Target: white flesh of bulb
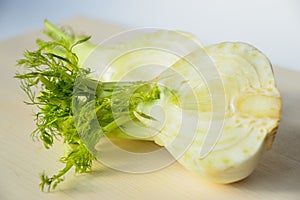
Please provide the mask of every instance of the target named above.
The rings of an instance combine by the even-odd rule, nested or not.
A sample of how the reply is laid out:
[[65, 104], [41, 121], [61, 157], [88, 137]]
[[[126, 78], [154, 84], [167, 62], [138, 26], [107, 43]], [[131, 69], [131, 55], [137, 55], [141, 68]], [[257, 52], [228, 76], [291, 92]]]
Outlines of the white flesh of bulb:
[[[189, 80], [183, 84], [188, 84], [192, 88], [199, 103], [199, 108], [200, 112], [193, 111], [185, 112], [180, 108], [176, 106], [171, 106], [167, 103], [153, 103], [162, 106], [165, 111], [165, 120], [164, 125], [159, 134], [154, 137], [154, 141], [158, 144], [166, 147], [172, 155], [176, 157], [181, 164], [192, 171], [214, 182], [221, 183], [231, 183], [242, 179], [248, 176], [255, 168], [262, 152], [265, 148], [270, 149], [279, 124], [281, 108], [281, 98], [278, 89], [276, 88], [271, 65], [268, 59], [259, 51], [250, 45], [243, 43], [233, 43], [227, 42], [207, 47], [206, 51], [215, 64], [223, 83], [225, 91], [225, 106], [224, 125], [219, 139], [210, 153], [204, 158], [200, 157], [201, 153], [201, 148], [204, 144], [204, 140], [210, 126], [215, 124], [211, 121], [212, 109], [208, 89], [196, 73], [186, 62], [180, 61], [174, 64], [171, 68], [185, 78]], [[186, 87], [179, 87], [174, 83], [174, 79], [161, 81], [166, 85], [170, 87], [179, 95], [186, 95]], [[204, 62], [196, 58], [198, 53], [193, 53], [187, 57], [195, 63]], [[182, 108], [188, 108], [189, 103], [188, 98], [183, 96]], [[193, 129], [191, 124], [193, 120], [199, 118], [197, 128]], [[190, 146], [186, 146], [186, 140], [195, 134]], [[178, 137], [181, 137], [182, 145], [177, 142], [175, 146], [172, 142]], [[145, 112], [149, 112], [151, 106], [147, 105], [141, 108]], [[191, 123], [182, 123], [183, 118]], [[152, 113], [153, 118], [161, 118]], [[162, 73], [162, 77], [166, 76]], [[174, 89], [171, 85], [175, 85]], [[200, 65], [204, 63], [197, 63]]]

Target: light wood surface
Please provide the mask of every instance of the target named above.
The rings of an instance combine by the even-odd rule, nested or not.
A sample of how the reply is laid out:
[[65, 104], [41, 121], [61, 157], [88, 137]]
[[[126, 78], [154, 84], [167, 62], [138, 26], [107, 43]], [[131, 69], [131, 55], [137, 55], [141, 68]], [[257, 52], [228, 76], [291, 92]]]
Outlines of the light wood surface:
[[[16, 60], [20, 58], [24, 49], [35, 49], [35, 38], [42, 35], [40, 31], [30, 33], [0, 42], [0, 67], [1, 73], [0, 86], [1, 90], [0, 103], [0, 200], [31, 199], [62, 199], [66, 200], [77, 199], [107, 199], [111, 200], [118, 199], [216, 199], [220, 200], [227, 199], [232, 199], [293, 200], [300, 199], [300, 73], [275, 66], [274, 70], [278, 85], [282, 95], [283, 101], [282, 119], [279, 130], [271, 151], [265, 152], [257, 168], [250, 177], [240, 182], [228, 185], [218, 185], [206, 182], [183, 168], [177, 163], [156, 172], [141, 174], [130, 174], [113, 170], [95, 162], [94, 172], [86, 175], [78, 175], [74, 177], [72, 173], [68, 175], [67, 179], [54, 193], [44, 193], [40, 191], [38, 174], [43, 170], [50, 175], [63, 166], [57, 161], [62, 152], [61, 145], [58, 143], [53, 150], [48, 151], [44, 149], [41, 143], [31, 141], [30, 133], [34, 127], [32, 109], [21, 102], [26, 98], [19, 88], [19, 82], [13, 78]], [[93, 35], [93, 41], [99, 42], [113, 34], [125, 29], [117, 25], [81, 17], [77, 17], [63, 23], [72, 26], [76, 32], [89, 34]], [[281, 48], [276, 46], [274, 42], [274, 48]]]

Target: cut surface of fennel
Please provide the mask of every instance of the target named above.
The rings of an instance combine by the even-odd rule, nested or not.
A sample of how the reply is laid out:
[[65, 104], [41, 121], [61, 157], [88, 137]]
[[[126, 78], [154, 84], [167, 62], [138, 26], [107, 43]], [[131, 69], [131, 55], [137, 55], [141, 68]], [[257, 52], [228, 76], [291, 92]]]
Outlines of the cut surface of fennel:
[[[250, 45], [243, 43], [233, 43], [227, 42], [206, 47], [205, 51], [214, 63], [223, 84], [223, 88], [215, 87], [209, 88], [216, 91], [210, 91], [207, 85], [206, 77], [199, 78], [196, 69], [190, 66], [190, 62], [183, 59], [179, 60], [168, 69], [160, 74], [155, 80], [171, 90], [181, 101], [177, 104], [173, 104], [164, 99], [145, 104], [141, 103], [138, 108], [142, 112], [150, 115], [156, 119], [160, 119], [163, 123], [150, 123], [148, 119], [139, 118], [143, 121], [160, 130], [153, 138], [154, 142], [165, 147], [182, 165], [203, 177], [218, 183], [231, 183], [247, 177], [255, 168], [261, 154], [265, 148], [270, 148], [279, 124], [281, 105], [280, 93], [276, 87], [270, 62], [261, 52]], [[212, 122], [212, 117], [214, 110], [210, 93], [225, 93], [224, 114]], [[220, 135], [214, 143], [205, 143], [210, 127], [221, 122], [223, 126]], [[194, 64], [205, 65], [196, 50], [185, 57]], [[205, 157], [201, 157], [201, 150], [206, 144], [214, 147]], [[158, 106], [164, 110], [163, 117], [161, 112], [151, 112], [152, 108]], [[175, 72], [179, 74], [172, 77], [167, 76]], [[188, 81], [178, 81], [178, 75], [183, 79]], [[124, 76], [124, 72], [119, 72], [118, 77]]]

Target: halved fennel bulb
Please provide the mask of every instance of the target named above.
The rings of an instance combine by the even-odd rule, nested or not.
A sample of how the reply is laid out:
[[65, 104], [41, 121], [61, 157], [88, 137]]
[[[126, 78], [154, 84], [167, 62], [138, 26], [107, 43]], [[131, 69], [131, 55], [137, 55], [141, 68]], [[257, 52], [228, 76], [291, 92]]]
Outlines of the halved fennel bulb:
[[[199, 41], [191, 34], [175, 31], [161, 30], [150, 33], [126, 42], [119, 43], [136, 34], [132, 31], [98, 45], [87, 42], [90, 37], [69, 35], [45, 20], [46, 33], [52, 40], [48, 42], [37, 39], [38, 50], [24, 53], [24, 59], [18, 60], [18, 65], [22, 66], [22, 72], [17, 72], [15, 77], [20, 79], [22, 88], [28, 96], [33, 105], [38, 106], [39, 111], [36, 115], [37, 127], [32, 134], [39, 137], [47, 148], [51, 147], [57, 135], [63, 138], [66, 151], [61, 161], [67, 165], [52, 178], [42, 173], [41, 180], [42, 189], [47, 186], [53, 189], [63, 180], [62, 176], [75, 166], [75, 172], [84, 173], [91, 169], [92, 160], [96, 159], [116, 169], [134, 173], [154, 171], [168, 165], [177, 160], [185, 167], [210, 180], [220, 183], [229, 183], [243, 179], [253, 171], [264, 147], [270, 148], [279, 124], [281, 105], [280, 94], [276, 87], [270, 63], [264, 55], [252, 46], [242, 43], [223, 43], [203, 48]], [[125, 151], [112, 144], [108, 138], [150, 140], [165, 147], [146, 155]], [[35, 93], [37, 87], [39, 92], [36, 97]]]
[[[247, 177], [255, 168], [261, 154], [265, 148], [270, 148], [279, 124], [281, 105], [280, 93], [276, 87], [270, 62], [260, 51], [248, 44], [227, 42], [206, 47], [202, 49], [199, 41], [189, 34], [173, 31], [158, 31], [118, 45], [106, 46], [101, 45], [85, 57], [78, 59], [85, 62], [81, 64], [102, 69], [99, 75], [101, 81], [117, 81], [147, 79], [155, 77], [152, 81], [160, 84], [172, 91], [173, 95], [165, 95], [158, 101], [142, 103], [138, 106], [140, 112], [149, 115], [163, 123], [154, 123], [143, 117], [138, 119], [160, 131], [153, 138], [154, 142], [164, 147], [186, 168], [206, 178], [218, 183], [231, 183]], [[161, 112], [152, 112], [155, 106], [161, 107], [164, 111], [163, 117]], [[179, 101], [174, 103], [172, 96], [176, 96]], [[164, 72], [161, 66], [168, 67]], [[139, 67], [148, 65], [139, 71]]]
[[[170, 150], [171, 154], [179, 155], [178, 148], [177, 150], [171, 142], [177, 137], [191, 137], [186, 131], [191, 131], [189, 123], [180, 129], [183, 133], [176, 131], [176, 125], [180, 124], [182, 118], [197, 118], [199, 119], [193, 140], [178, 159], [182, 165], [206, 178], [218, 183], [231, 183], [242, 179], [246, 177], [253, 171], [262, 152], [265, 148], [270, 149], [276, 133], [279, 124], [281, 108], [281, 100], [279, 91], [276, 87], [270, 62], [263, 54], [252, 46], [244, 43], [234, 43], [226, 42], [205, 48], [207, 53], [215, 64], [223, 83], [224, 88], [214, 88], [222, 91], [210, 91], [221, 94], [224, 91], [225, 103], [223, 126], [215, 144], [210, 152], [205, 156], [201, 158], [202, 145], [206, 145], [205, 140], [210, 127], [215, 125], [214, 121], [209, 121], [213, 118], [200, 117], [205, 116], [213, 111], [208, 96], [208, 89], [204, 87], [200, 79], [195, 76], [195, 69], [186, 66], [186, 62], [179, 62], [171, 67], [176, 71], [183, 71], [185, 76], [190, 84], [194, 91], [196, 98], [199, 103], [199, 113], [191, 111], [185, 115], [175, 114], [180, 108], [170, 108], [170, 105], [166, 105], [166, 113], [169, 113], [164, 127], [158, 135], [154, 139], [154, 141]], [[185, 94], [185, 91], [179, 90], [186, 87], [179, 87], [175, 91], [178, 95]], [[197, 64], [201, 59], [197, 61], [197, 54], [190, 56], [189, 60], [195, 60]], [[209, 101], [204, 103], [203, 99]], [[170, 82], [165, 84], [170, 86]], [[221, 120], [216, 117], [216, 121]]]
[[[206, 47], [204, 51], [200, 50], [193, 52], [177, 62], [168, 70], [160, 74], [155, 80], [170, 88], [179, 99], [179, 105], [172, 106], [167, 100], [162, 100], [168, 103], [155, 102], [151, 105], [147, 104], [138, 107], [142, 112], [149, 113], [155, 118], [160, 119], [160, 114], [151, 112], [152, 106], [161, 106], [165, 111], [165, 119], [164, 124], [159, 133], [154, 137], [154, 141], [158, 144], [166, 147], [169, 151], [182, 165], [201, 176], [218, 183], [231, 183], [247, 177], [255, 168], [263, 149], [270, 149], [279, 124], [281, 108], [281, 99], [279, 91], [276, 87], [270, 62], [259, 50], [248, 44], [227, 42]], [[206, 67], [214, 63], [218, 73], [205, 73]], [[204, 66], [199, 68], [200, 72], [204, 74], [201, 78], [190, 64]], [[214, 83], [218, 74], [223, 87], [218, 86]], [[210, 57], [212, 63], [204, 56], [205, 52]], [[203, 154], [205, 146], [209, 151]], [[215, 125], [221, 128], [214, 130]], [[220, 132], [208, 132], [211, 130]], [[207, 86], [211, 80], [210, 87]], [[217, 105], [222, 107], [212, 107]], [[212, 101], [220, 101], [215, 103]]]

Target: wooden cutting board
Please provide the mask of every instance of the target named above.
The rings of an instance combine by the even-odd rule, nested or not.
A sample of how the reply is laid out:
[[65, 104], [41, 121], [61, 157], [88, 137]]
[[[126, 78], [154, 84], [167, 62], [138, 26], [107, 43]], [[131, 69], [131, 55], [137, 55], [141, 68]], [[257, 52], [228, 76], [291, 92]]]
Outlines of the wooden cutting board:
[[[74, 177], [72, 173], [68, 175], [67, 179], [55, 192], [49, 193], [40, 192], [38, 174], [43, 170], [50, 175], [63, 166], [57, 161], [62, 152], [60, 144], [55, 145], [53, 150], [48, 151], [44, 149], [41, 143], [31, 141], [30, 133], [34, 127], [32, 112], [30, 108], [21, 102], [26, 98], [19, 88], [19, 82], [12, 78], [15, 72], [16, 59], [20, 59], [24, 49], [35, 49], [35, 39], [41, 36], [41, 31], [37, 31], [0, 42], [0, 67], [1, 73], [0, 86], [1, 90], [0, 103], [0, 200], [15, 199], [62, 199], [66, 200], [73, 199], [107, 199], [111, 200], [118, 199], [214, 199], [222, 200], [227, 199], [269, 199], [285, 199], [300, 199], [300, 73], [275, 66], [274, 68], [276, 79], [282, 95], [283, 101], [282, 121], [272, 150], [265, 153], [258, 166], [251, 176], [240, 182], [228, 185], [218, 185], [206, 182], [183, 168], [177, 163], [156, 172], [141, 174], [132, 174], [116, 171], [104, 166], [99, 163], [95, 163], [94, 172], [86, 175], [78, 175]], [[74, 28], [77, 33], [84, 33], [93, 35], [93, 40], [97, 42], [125, 29], [120, 26], [101, 21], [79, 17], [63, 22]]]

